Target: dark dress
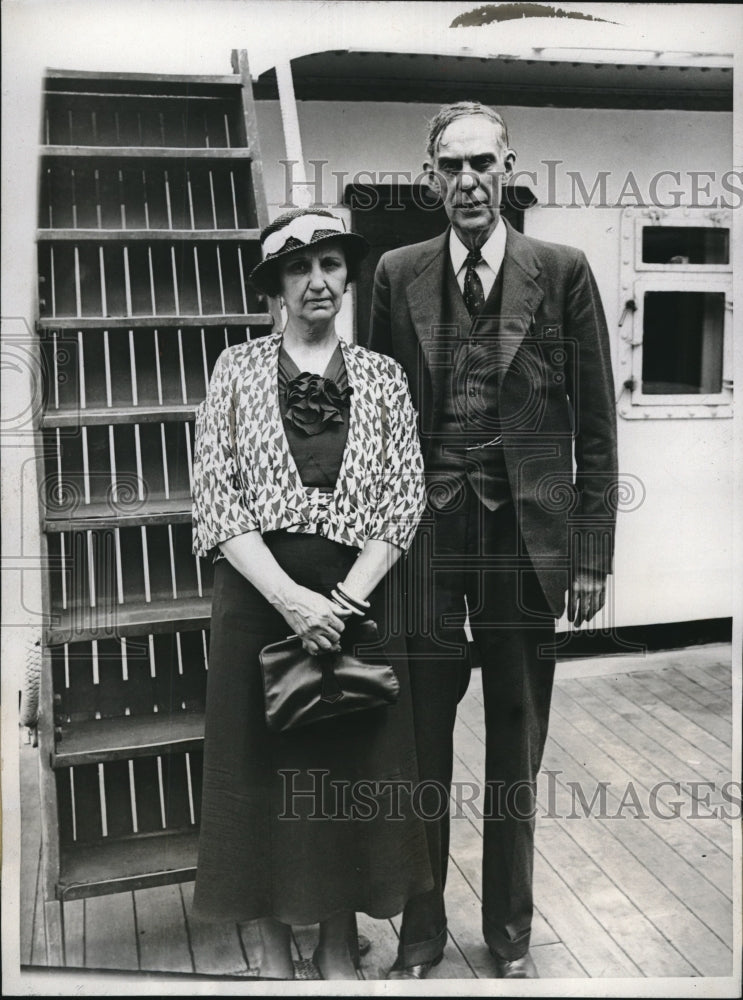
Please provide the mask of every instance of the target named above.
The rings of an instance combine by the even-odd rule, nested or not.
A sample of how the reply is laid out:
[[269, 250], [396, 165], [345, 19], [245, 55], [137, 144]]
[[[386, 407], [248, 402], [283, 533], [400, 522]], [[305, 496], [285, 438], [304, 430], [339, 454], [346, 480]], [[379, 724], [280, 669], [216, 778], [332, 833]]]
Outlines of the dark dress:
[[[394, 706], [357, 713], [290, 733], [274, 734], [266, 728], [258, 653], [264, 645], [286, 637], [290, 630], [284, 618], [223, 558], [215, 567], [207, 697], [200, 845], [194, 899], [194, 915], [207, 920], [246, 920], [269, 916], [288, 924], [314, 924], [339, 911], [359, 911], [381, 919], [400, 912], [409, 898], [432, 887], [424, 827], [413, 813], [410, 792], [417, 780], [411, 704], [404, 638], [388, 632], [389, 610], [401, 607], [399, 562], [370, 597], [370, 615], [376, 620], [400, 682], [400, 698]], [[282, 349], [279, 364], [280, 401], [286, 435], [304, 485], [332, 491], [340, 466], [348, 430], [348, 410], [319, 433], [305, 434], [288, 420], [284, 388], [300, 373]], [[296, 582], [327, 595], [356, 559], [359, 551], [317, 535], [277, 531], [263, 536], [279, 564]], [[336, 351], [326, 372], [343, 392], [347, 385], [341, 350]]]

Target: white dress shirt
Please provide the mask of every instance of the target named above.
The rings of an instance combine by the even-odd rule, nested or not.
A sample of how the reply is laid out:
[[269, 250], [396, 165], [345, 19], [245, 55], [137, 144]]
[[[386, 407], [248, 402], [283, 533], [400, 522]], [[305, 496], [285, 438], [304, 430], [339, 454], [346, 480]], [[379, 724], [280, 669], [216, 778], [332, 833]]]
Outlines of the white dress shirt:
[[[505, 252], [507, 230], [503, 220], [499, 219], [495, 229], [483, 246], [480, 248], [481, 260], [476, 267], [476, 272], [480, 278], [486, 300], [490, 293], [503, 261]], [[450, 256], [452, 264], [460, 290], [464, 293], [464, 285], [466, 270], [465, 262], [469, 251], [457, 235], [455, 230], [451, 227], [449, 243]]]

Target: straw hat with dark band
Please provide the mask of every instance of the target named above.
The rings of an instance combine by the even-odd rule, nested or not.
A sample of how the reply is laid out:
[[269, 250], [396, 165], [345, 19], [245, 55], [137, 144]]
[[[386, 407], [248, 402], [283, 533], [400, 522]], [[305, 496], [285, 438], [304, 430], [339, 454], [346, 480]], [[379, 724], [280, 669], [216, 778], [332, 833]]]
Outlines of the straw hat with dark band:
[[345, 252], [349, 281], [355, 280], [359, 262], [369, 253], [369, 245], [363, 237], [355, 233], [347, 232], [343, 220], [324, 210], [295, 209], [281, 215], [261, 232], [261, 244], [264, 258], [251, 272], [250, 281], [259, 292], [271, 296], [280, 294], [278, 263], [294, 251], [332, 240], [338, 242]]

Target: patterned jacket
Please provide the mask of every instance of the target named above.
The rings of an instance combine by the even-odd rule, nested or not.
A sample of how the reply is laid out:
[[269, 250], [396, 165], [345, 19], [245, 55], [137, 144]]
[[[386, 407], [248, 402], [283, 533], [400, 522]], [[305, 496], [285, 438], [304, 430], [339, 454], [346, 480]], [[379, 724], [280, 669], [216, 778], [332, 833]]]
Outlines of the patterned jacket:
[[246, 532], [285, 529], [291, 532], [320, 533], [337, 542], [361, 548], [367, 539], [382, 539], [406, 550], [410, 546], [425, 504], [425, 490], [416, 416], [402, 369], [396, 361], [360, 347], [341, 342], [349, 385], [352, 389], [348, 438], [334, 493], [329, 504], [318, 504], [318, 492], [304, 489], [284, 433], [277, 390], [278, 355], [282, 334], [273, 335], [226, 349], [216, 362], [205, 401], [197, 409], [193, 493], [193, 551], [203, 557], [222, 541]]

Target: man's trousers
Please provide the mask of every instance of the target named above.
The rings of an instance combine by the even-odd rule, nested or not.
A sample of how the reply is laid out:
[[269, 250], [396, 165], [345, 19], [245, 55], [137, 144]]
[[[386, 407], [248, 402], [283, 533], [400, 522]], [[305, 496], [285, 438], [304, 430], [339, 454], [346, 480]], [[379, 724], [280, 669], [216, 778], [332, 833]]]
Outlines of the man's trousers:
[[[517, 526], [514, 508], [510, 503], [488, 512], [467, 483], [446, 511], [427, 512], [409, 558], [408, 645], [420, 783], [419, 805], [426, 820], [428, 843], [435, 884], [434, 890], [408, 901], [403, 917], [398, 960], [405, 966], [433, 960], [443, 951], [447, 929], [444, 902], [450, 827], [448, 799], [453, 767], [453, 732], [458, 703], [469, 685], [472, 646], [482, 673], [485, 744], [485, 787], [480, 773], [466, 776], [478, 785], [476, 796], [471, 788], [460, 798], [471, 800], [452, 821], [467, 824], [467, 808], [476, 825], [483, 815], [482, 913], [484, 939], [499, 957], [513, 961], [528, 950], [532, 916], [532, 884], [537, 775], [545, 746], [554, 669], [554, 623]], [[464, 628], [467, 614], [474, 643], [467, 643]]]

